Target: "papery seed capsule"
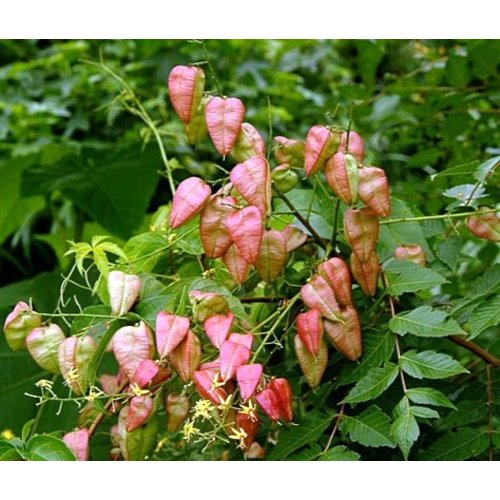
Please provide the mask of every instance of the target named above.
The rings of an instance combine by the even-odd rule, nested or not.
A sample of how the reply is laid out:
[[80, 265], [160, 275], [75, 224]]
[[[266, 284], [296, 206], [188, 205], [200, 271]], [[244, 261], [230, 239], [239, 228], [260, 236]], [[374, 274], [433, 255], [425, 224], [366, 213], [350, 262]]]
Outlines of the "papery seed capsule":
[[229, 271], [233, 280], [238, 284], [243, 284], [247, 279], [249, 275], [252, 265], [244, 259], [235, 244], [232, 244], [227, 250], [222, 257], [223, 261], [225, 265]]
[[[466, 222], [468, 228], [475, 236], [496, 242], [500, 242], [500, 218], [495, 212], [483, 213], [479, 212], [479, 213], [469, 216]], [[480, 207], [480, 211], [488, 208], [486, 207]]]
[[204, 207], [211, 194], [210, 186], [201, 179], [197, 177], [190, 177], [180, 183], [175, 193], [172, 204], [172, 209], [170, 217], [170, 226], [175, 229], [179, 227], [196, 216]]
[[322, 170], [326, 162], [336, 151], [340, 143], [340, 133], [324, 126], [316, 125], [309, 130], [306, 140], [305, 149], [305, 169], [306, 175], [310, 176], [319, 171]]
[[246, 435], [242, 442], [242, 449], [245, 450], [249, 449], [249, 448], [254, 441], [258, 431], [260, 425], [258, 419], [252, 417], [246, 413], [237, 412], [236, 417], [236, 427], [241, 430], [243, 430]]
[[212, 97], [203, 97], [198, 107], [191, 117], [190, 121], [186, 126], [186, 133], [188, 140], [191, 145], [196, 145], [202, 141], [206, 137], [207, 133], [207, 128], [205, 116], [206, 107], [208, 103]]
[[325, 330], [336, 349], [349, 359], [354, 362], [362, 356], [362, 342], [361, 327], [357, 312], [353, 307], [349, 307], [341, 312], [341, 321], [337, 322], [332, 322], [325, 319], [324, 324]]
[[363, 140], [359, 134], [354, 131], [349, 131], [349, 143], [347, 144], [348, 133], [344, 131], [341, 135], [341, 141], [338, 150], [339, 152], [348, 153], [354, 157], [359, 163], [362, 163], [364, 159], [364, 144]]
[[325, 172], [326, 178], [329, 185], [337, 197], [338, 197], [345, 203], [351, 205], [356, 202], [358, 197], [359, 175], [358, 173], [359, 169], [356, 160], [352, 155], [339, 152], [326, 161]]
[[197, 369], [200, 364], [201, 358], [201, 345], [197, 336], [190, 330], [183, 340], [170, 354], [170, 361], [181, 379], [185, 382], [189, 382], [192, 378], [193, 374]]
[[231, 156], [238, 162], [243, 162], [255, 156], [266, 157], [266, 148], [264, 140], [262, 136], [256, 128], [251, 123], [242, 123], [236, 142], [231, 152]]
[[268, 389], [274, 392], [277, 398], [280, 414], [280, 418], [290, 423], [293, 419], [293, 395], [292, 390], [290, 384], [287, 379], [283, 378], [277, 378], [272, 380], [268, 385]]
[[266, 451], [258, 442], [254, 441], [246, 452], [245, 454], [245, 458], [251, 460], [261, 460], [265, 459], [266, 455]]
[[338, 313], [340, 310], [333, 291], [329, 284], [323, 277], [316, 275], [305, 285], [301, 288], [301, 296], [302, 300], [309, 308], [318, 310], [322, 316], [334, 321], [338, 321]]
[[143, 461], [151, 451], [157, 441], [157, 436], [159, 428], [159, 423], [158, 418], [154, 416], [148, 420], [146, 424], [129, 433], [126, 429], [126, 423], [128, 408], [126, 407], [121, 411], [118, 423], [117, 440], [118, 438], [121, 453], [124, 459], [130, 461]]
[[219, 314], [227, 314], [230, 310], [229, 305], [226, 299], [221, 294], [210, 292], [202, 292], [198, 290], [192, 290], [189, 294], [193, 309], [193, 315], [196, 321], [203, 324], [209, 317]]
[[131, 432], [144, 424], [151, 416], [154, 412], [154, 401], [152, 397], [148, 395], [143, 396], [136, 396], [131, 399], [128, 406], [128, 411], [124, 419], [127, 432]]
[[374, 251], [365, 262], [360, 261], [356, 254], [353, 252], [350, 259], [352, 275], [366, 294], [372, 296], [376, 294], [378, 277], [380, 270], [380, 262], [378, 256]]
[[165, 400], [165, 404], [167, 416], [167, 428], [168, 432], [175, 433], [186, 419], [188, 417], [190, 408], [190, 400], [188, 396], [180, 394], [168, 394]]
[[73, 453], [76, 457], [78, 461], [88, 461], [90, 453], [89, 445], [89, 441], [90, 437], [88, 429], [84, 428], [85, 429], [80, 429], [67, 433], [63, 436], [63, 440]]
[[271, 175], [273, 188], [274, 188], [280, 193], [285, 194], [294, 189], [298, 184], [299, 178], [296, 172], [290, 168], [290, 164], [281, 164], [272, 170]]
[[218, 370], [211, 369], [196, 370], [193, 375], [193, 380], [199, 393], [203, 398], [208, 400], [217, 406], [222, 404], [228, 397], [227, 393], [224, 387], [219, 384]]
[[278, 399], [276, 395], [272, 390], [267, 388], [257, 394], [256, 397], [257, 402], [269, 418], [274, 421], [278, 421], [281, 417], [280, 408], [280, 404]]
[[262, 280], [271, 283], [275, 282], [280, 276], [287, 260], [287, 243], [286, 238], [282, 232], [270, 229], [264, 232], [260, 249], [259, 256], [255, 264], [255, 266]]
[[130, 310], [137, 299], [141, 288], [141, 281], [138, 275], [132, 275], [119, 271], [111, 271], [108, 276], [108, 291], [110, 299], [110, 303], [113, 315], [122, 316]]
[[30, 333], [26, 339], [26, 344], [29, 352], [38, 365], [49, 372], [56, 374], [60, 373], [58, 357], [58, 349], [60, 344], [65, 340], [65, 336], [60, 327], [56, 324], [48, 325], [50, 326], [34, 328]]
[[317, 356], [312, 355], [306, 347], [301, 338], [297, 335], [294, 340], [295, 350], [300, 365], [305, 378], [308, 384], [312, 388], [317, 387], [320, 383], [328, 362], [328, 351], [325, 341], [321, 340]]
[[178, 346], [188, 333], [190, 326], [190, 322], [189, 318], [177, 315], [171, 314], [162, 310], [156, 317], [156, 328], [155, 332], [157, 348], [160, 358], [164, 358]]
[[359, 196], [362, 201], [378, 215], [382, 217], [386, 217], [390, 216], [391, 212], [389, 185], [385, 172], [381, 169], [377, 167], [364, 167], [359, 170]]
[[247, 363], [250, 358], [251, 352], [249, 348], [244, 345], [228, 340], [223, 343], [220, 350], [220, 373], [223, 381], [225, 382], [234, 377], [238, 368]]
[[246, 401], [253, 396], [261, 380], [263, 372], [263, 366], [257, 362], [256, 364], [244, 365], [241, 366], [237, 369], [236, 376], [242, 399]]
[[136, 384], [141, 388], [146, 387], [152, 383], [154, 379], [158, 375], [160, 371], [160, 367], [157, 363], [150, 359], [144, 359], [139, 365], [134, 374], [132, 382]]
[[97, 348], [97, 346], [93, 338], [88, 335], [83, 337], [69, 337], [59, 344], [58, 351], [58, 358], [60, 371], [67, 384], [75, 394], [82, 395], [86, 393], [89, 385], [88, 373], [90, 363]]
[[248, 263], [253, 264], [257, 262], [260, 252], [264, 229], [262, 220], [262, 216], [259, 210], [253, 206], [248, 206], [237, 212], [230, 214], [226, 219], [226, 224], [230, 235], [233, 241], [241, 255]]
[[7, 342], [10, 348], [15, 351], [25, 348], [26, 344], [26, 338], [32, 329], [42, 326], [42, 317], [37, 313], [27, 304], [23, 302], [18, 302], [12, 312], [7, 317], [4, 324], [4, 330]]
[[287, 253], [289, 253], [296, 249], [300, 247], [305, 243], [307, 239], [307, 235], [298, 228], [292, 225], [287, 225], [282, 231], [285, 237], [287, 244]]
[[377, 215], [369, 208], [351, 209], [345, 212], [344, 219], [345, 234], [354, 252], [360, 261], [364, 262], [370, 259], [375, 250], [379, 235], [379, 223]]
[[204, 322], [204, 329], [211, 342], [215, 347], [220, 348], [222, 344], [226, 339], [230, 331], [234, 321], [234, 314], [230, 312], [226, 314], [217, 314], [210, 317]]
[[302, 141], [279, 136], [274, 138], [275, 143], [274, 150], [276, 161], [280, 164], [287, 164], [291, 167], [300, 168], [304, 167], [305, 143]]
[[399, 260], [408, 260], [418, 265], [425, 267], [426, 261], [425, 253], [421, 246], [416, 244], [411, 244], [409, 245], [401, 245], [395, 249], [394, 254], [395, 258]]
[[191, 119], [198, 108], [200, 104], [203, 94], [205, 82], [205, 74], [201, 68], [192, 66], [179, 66], [173, 68], [169, 75], [168, 82], [170, 98], [173, 106], [180, 119], [187, 124]]
[[333, 290], [337, 302], [343, 307], [350, 306], [352, 303], [352, 292], [351, 277], [349, 269], [346, 263], [341, 259], [337, 257], [334, 257], [323, 263], [318, 267], [318, 274], [324, 278]]
[[312, 309], [307, 312], [299, 314], [297, 317], [297, 331], [302, 341], [310, 353], [314, 356], [318, 355], [323, 334], [323, 323], [321, 315], [319, 311], [315, 309]]
[[245, 113], [245, 108], [241, 100], [234, 98], [227, 98], [215, 97], [207, 104], [205, 113], [207, 129], [217, 151], [224, 157], [230, 153], [236, 141], [244, 119]]
[[237, 344], [242, 345], [246, 347], [250, 350], [252, 349], [252, 346], [254, 338], [252, 334], [251, 333], [243, 334], [235, 333], [231, 333], [228, 338], [228, 340]]

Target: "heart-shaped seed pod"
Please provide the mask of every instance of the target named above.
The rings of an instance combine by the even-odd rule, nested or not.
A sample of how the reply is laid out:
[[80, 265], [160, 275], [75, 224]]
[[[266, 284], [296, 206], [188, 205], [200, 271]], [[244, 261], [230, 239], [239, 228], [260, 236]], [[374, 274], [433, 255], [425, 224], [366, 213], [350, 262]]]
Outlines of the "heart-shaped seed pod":
[[127, 377], [131, 382], [134, 378], [135, 373], [142, 361], [152, 358], [154, 351], [154, 347], [152, 334], [149, 328], [144, 322], [140, 322], [139, 326], [126, 326], [119, 329], [115, 334], [113, 338], [113, 351], [121, 370], [126, 374]]
[[300, 247], [305, 243], [307, 239], [307, 235], [298, 228], [292, 225], [287, 225], [282, 231], [285, 237], [287, 245], [287, 253], [289, 253]]
[[25, 348], [26, 344], [26, 338], [32, 329], [42, 326], [42, 317], [37, 313], [27, 304], [23, 302], [18, 302], [12, 312], [7, 317], [4, 324], [4, 330], [7, 342], [9, 346], [14, 352]]
[[271, 381], [268, 385], [268, 389], [270, 389], [277, 397], [280, 414], [280, 418], [287, 422], [291, 422], [293, 419], [293, 397], [292, 390], [290, 384], [287, 379], [283, 378], [276, 378]]
[[338, 351], [350, 360], [355, 361], [361, 357], [362, 353], [362, 341], [361, 328], [357, 311], [352, 307], [347, 307], [341, 314], [342, 322], [333, 322], [326, 320], [324, 322], [325, 330], [331, 341]]
[[179, 66], [173, 68], [169, 74], [168, 83], [170, 97], [173, 107], [180, 118], [185, 124], [189, 123], [199, 106], [203, 95], [205, 80], [205, 74], [201, 68], [192, 66]]
[[306, 175], [310, 176], [323, 169], [326, 162], [336, 151], [340, 143], [340, 133], [324, 126], [316, 125], [309, 130], [306, 140], [305, 147], [305, 171]]
[[323, 317], [325, 317], [334, 321], [338, 321], [338, 313], [340, 309], [336, 300], [333, 290], [325, 279], [319, 275], [315, 275], [307, 284], [302, 287], [301, 294], [302, 301], [311, 309], [317, 309]]
[[245, 108], [241, 100], [234, 98], [227, 98], [215, 97], [207, 104], [205, 113], [207, 129], [217, 151], [224, 157], [230, 153], [238, 137], [245, 114]]
[[244, 259], [235, 244], [232, 244], [227, 250], [222, 257], [223, 261], [225, 265], [229, 271], [233, 280], [238, 284], [243, 284], [247, 279], [249, 275], [252, 265]]
[[65, 336], [60, 327], [56, 324], [48, 325], [50, 326], [34, 328], [30, 333], [26, 339], [26, 343], [29, 353], [41, 368], [55, 374], [59, 374], [60, 372], [58, 357], [58, 349], [60, 344], [65, 340]]
[[180, 427], [187, 417], [188, 417], [191, 404], [188, 396], [180, 394], [167, 394], [165, 401], [165, 405], [167, 417], [167, 428], [168, 432], [173, 433], [177, 432]]
[[365, 167], [358, 169], [359, 177], [359, 198], [380, 217], [386, 217], [390, 216], [391, 212], [389, 185], [388, 180], [384, 171], [377, 167]]
[[285, 235], [281, 231], [271, 230], [264, 231], [259, 255], [257, 260], [255, 266], [262, 280], [268, 283], [274, 283], [280, 276], [287, 259], [287, 243]]
[[338, 151], [344, 153], [348, 153], [354, 157], [359, 163], [363, 163], [364, 157], [364, 141], [358, 133], [354, 131], [349, 131], [349, 141], [347, 145], [347, 141], [348, 133], [344, 131], [341, 135], [341, 139]]
[[207, 128], [205, 116], [206, 107], [208, 103], [212, 97], [203, 97], [198, 107], [191, 117], [189, 122], [186, 126], [186, 134], [188, 138], [189, 143], [195, 146], [199, 143], [206, 137], [207, 133]]
[[324, 333], [322, 317], [319, 311], [315, 309], [312, 309], [307, 312], [299, 314], [297, 317], [297, 331], [304, 345], [313, 356], [317, 357], [319, 353], [322, 338]]
[[379, 235], [379, 225], [378, 216], [369, 208], [351, 209], [346, 211], [344, 217], [345, 234], [354, 252], [360, 261], [365, 262], [369, 260], [375, 251]]
[[228, 340], [237, 344], [242, 345], [246, 347], [250, 350], [252, 349], [252, 346], [254, 338], [252, 334], [251, 333], [243, 334], [235, 333], [231, 333], [228, 338]]
[[242, 431], [247, 435], [243, 439], [240, 447], [244, 450], [248, 449], [254, 441], [258, 431], [260, 425], [258, 419], [254, 418], [247, 413], [237, 412], [236, 417], [236, 426], [238, 430]]
[[278, 136], [274, 138], [275, 143], [274, 150], [275, 157], [278, 164], [287, 164], [291, 167], [298, 168], [303, 168], [304, 164], [305, 148], [305, 143], [299, 140], [291, 139], [282, 136]]
[[412, 262], [423, 267], [426, 265], [426, 260], [425, 253], [421, 246], [417, 244], [411, 244], [407, 245], [401, 245], [396, 248], [394, 253], [395, 258], [399, 260], [407, 260]]
[[254, 394], [261, 380], [263, 372], [263, 366], [257, 362], [256, 364], [244, 365], [241, 366], [237, 369], [236, 376], [241, 396], [244, 402], [251, 398]]
[[130, 275], [120, 271], [111, 271], [108, 276], [108, 283], [107, 283], [112, 313], [118, 316], [122, 316], [130, 310], [139, 296], [141, 285], [141, 281], [138, 275]]
[[75, 394], [80, 395], [85, 394], [89, 386], [88, 371], [90, 363], [97, 348], [97, 346], [93, 338], [88, 335], [83, 337], [69, 337], [59, 344], [58, 353], [58, 359], [60, 371], [67, 384]]
[[220, 349], [221, 345], [227, 338], [234, 322], [234, 314], [230, 312], [226, 314], [219, 314], [209, 317], [204, 323], [204, 329], [211, 342], [216, 348]]
[[188, 333], [181, 343], [170, 353], [170, 360], [182, 381], [189, 382], [192, 378], [193, 374], [197, 369], [200, 364], [201, 358], [201, 345], [197, 336], [189, 329]]
[[155, 377], [159, 374], [160, 370], [160, 366], [152, 360], [147, 359], [142, 361], [136, 370], [133, 377], [132, 383], [136, 384], [141, 388], [146, 387], [152, 383]]
[[328, 184], [335, 194], [338, 197], [345, 203], [349, 205], [356, 203], [358, 196], [359, 176], [358, 172], [359, 170], [358, 165], [355, 159], [352, 155], [338, 152], [328, 160], [325, 167], [325, 173]]
[[226, 217], [236, 211], [235, 205], [237, 204], [237, 198], [214, 195], [206, 205], [200, 217], [200, 236], [206, 256], [210, 258], [217, 258], [222, 256], [232, 244], [232, 240], [225, 222]]
[[340, 306], [345, 307], [352, 305], [352, 294], [351, 277], [349, 269], [346, 263], [341, 259], [337, 257], [334, 257], [323, 263], [318, 267], [318, 274], [324, 278], [333, 290], [336, 299]]
[[356, 254], [352, 252], [350, 259], [351, 269], [353, 277], [367, 295], [373, 296], [376, 293], [378, 276], [380, 272], [380, 263], [378, 255], [374, 252], [370, 256], [368, 260], [364, 262], [360, 261]]
[[272, 186], [280, 193], [284, 194], [294, 189], [298, 185], [299, 179], [298, 175], [295, 171], [291, 169], [289, 164], [282, 164], [273, 169], [271, 174], [272, 182]]
[[312, 355], [306, 347], [301, 338], [297, 335], [294, 342], [296, 354], [303, 373], [308, 385], [312, 388], [317, 387], [320, 383], [328, 362], [328, 350], [325, 342], [322, 340], [319, 347], [318, 355], [316, 356]]
[[[128, 411], [124, 417], [125, 427], [127, 432], [131, 432], [140, 427], [149, 419], [154, 412], [154, 399], [150, 396], [147, 395], [143, 396], [136, 396], [131, 399], [128, 406]], [[124, 408], [120, 411], [123, 412]]]
[[226, 224], [230, 235], [233, 241], [241, 255], [248, 263], [253, 264], [257, 262], [260, 252], [264, 229], [262, 220], [262, 216], [259, 210], [253, 206], [249, 206], [229, 215], [226, 219]]
[[242, 123], [236, 142], [231, 152], [231, 156], [238, 162], [243, 162], [255, 156], [266, 157], [266, 148], [264, 139], [257, 129], [251, 123]]
[[[467, 218], [466, 224], [469, 229], [475, 236], [496, 242], [500, 242], [500, 218], [495, 212], [483, 213], [480, 212]], [[480, 210], [489, 209], [486, 207], [480, 207]]]
[[265, 158], [260, 156], [255, 156], [237, 165], [231, 170], [230, 177], [232, 184], [247, 202], [251, 205], [257, 207], [262, 217], [265, 217], [270, 207], [271, 199], [271, 173], [269, 164]]
[[174, 350], [180, 343], [184, 339], [188, 332], [190, 327], [190, 322], [189, 318], [176, 315], [163, 311], [161, 311], [156, 317], [156, 329], [155, 331], [157, 350], [159, 354], [160, 358], [164, 358]]
[[236, 370], [241, 366], [247, 363], [250, 358], [251, 352], [249, 348], [244, 345], [228, 340], [222, 344], [220, 351], [220, 373], [223, 381], [225, 382], [233, 378], [236, 374]]
[[208, 400], [217, 406], [221, 405], [228, 397], [226, 390], [221, 386], [219, 384], [218, 370], [212, 369], [196, 370], [193, 375], [193, 380], [199, 393], [203, 398]]
[[170, 224], [173, 229], [177, 228], [195, 217], [204, 207], [211, 194], [210, 186], [201, 179], [197, 177], [190, 177], [180, 183], [175, 193], [172, 204], [172, 210], [170, 216]]
[[226, 299], [221, 294], [210, 292], [202, 292], [198, 290], [192, 290], [189, 294], [193, 309], [193, 315], [196, 321], [203, 324], [209, 317], [219, 314], [227, 314], [230, 310], [229, 305]]
[[89, 443], [90, 437], [88, 429], [84, 428], [85, 429], [80, 429], [67, 433], [63, 436], [63, 440], [68, 447], [74, 454], [78, 461], [89, 461], [90, 452]]
[[256, 397], [257, 402], [262, 409], [269, 418], [273, 421], [277, 421], [281, 418], [280, 405], [278, 398], [272, 389], [267, 388], [257, 394]]
[[159, 429], [159, 422], [156, 416], [151, 417], [146, 424], [129, 433], [126, 429], [126, 423], [128, 407], [125, 407], [120, 413], [118, 424], [118, 430], [116, 434], [116, 439], [118, 439], [121, 453], [124, 459], [128, 461], [143, 461], [152, 450], [156, 443]]

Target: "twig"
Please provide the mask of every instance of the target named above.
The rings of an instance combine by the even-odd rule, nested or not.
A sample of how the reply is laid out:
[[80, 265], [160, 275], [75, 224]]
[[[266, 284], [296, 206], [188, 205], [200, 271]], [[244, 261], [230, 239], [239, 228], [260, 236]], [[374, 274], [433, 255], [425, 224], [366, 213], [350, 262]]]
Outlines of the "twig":
[[343, 418], [346, 403], [343, 403], [337, 416], [336, 419], [333, 429], [330, 435], [327, 443], [323, 451], [323, 455], [327, 452], [331, 445], [334, 437], [339, 427], [341, 419]]
[[256, 303], [278, 303], [286, 299], [286, 297], [273, 297], [268, 296], [264, 297], [245, 297], [239, 298], [240, 302], [249, 304]]
[[496, 367], [500, 367], [500, 358], [498, 358], [485, 349], [484, 349], [478, 345], [459, 336], [451, 335], [453, 336], [446, 337], [451, 341], [463, 347], [479, 357], [489, 365]]
[[489, 364], [486, 367], [487, 382], [486, 389], [488, 410], [487, 431], [488, 429], [489, 446], [488, 453], [489, 457], [489, 461], [493, 461], [494, 457], [494, 448], [492, 444], [493, 420], [494, 392], [493, 394], [493, 380], [491, 374], [491, 368]]

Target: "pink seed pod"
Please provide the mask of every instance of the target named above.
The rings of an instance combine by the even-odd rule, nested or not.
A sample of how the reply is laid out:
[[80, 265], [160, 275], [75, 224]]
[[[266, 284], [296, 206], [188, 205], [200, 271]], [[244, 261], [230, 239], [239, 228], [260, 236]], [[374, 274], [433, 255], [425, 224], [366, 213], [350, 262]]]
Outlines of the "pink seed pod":
[[[467, 218], [466, 224], [469, 230], [477, 237], [500, 243], [500, 218], [495, 212], [483, 213], [480, 212]], [[488, 208], [486, 207], [480, 207], [480, 211]]]
[[255, 127], [249, 123], [242, 123], [236, 142], [231, 152], [231, 156], [238, 162], [243, 162], [255, 156], [266, 157], [266, 146], [263, 137]]
[[145, 396], [136, 396], [131, 398], [128, 406], [128, 410], [124, 419], [127, 432], [131, 432], [144, 424], [151, 416], [154, 412], [154, 401], [152, 397], [147, 395]]
[[281, 416], [280, 407], [280, 403], [277, 396], [273, 390], [267, 388], [257, 394], [256, 397], [257, 402], [262, 409], [269, 418], [273, 421], [278, 421]]
[[233, 378], [236, 374], [236, 370], [241, 366], [247, 363], [250, 358], [251, 353], [250, 349], [243, 345], [230, 341], [225, 341], [222, 345], [220, 351], [220, 373], [223, 381], [225, 382]]
[[305, 243], [307, 239], [307, 235], [298, 228], [292, 225], [287, 225], [282, 231], [285, 237], [287, 245], [287, 253], [289, 253], [300, 247]]
[[83, 337], [69, 337], [59, 344], [58, 351], [58, 359], [60, 371], [67, 384], [75, 394], [82, 395], [86, 393], [89, 385], [88, 373], [89, 365], [97, 348], [97, 346], [93, 338], [88, 335]]
[[198, 177], [190, 177], [180, 183], [175, 193], [172, 204], [172, 210], [170, 216], [170, 226], [175, 229], [179, 227], [196, 216], [204, 207], [211, 194], [211, 187]]
[[7, 342], [10, 348], [14, 351], [20, 350], [26, 347], [26, 338], [32, 329], [42, 326], [42, 317], [37, 313], [27, 304], [23, 302], [18, 302], [12, 312], [7, 317], [4, 324], [4, 330]]
[[139, 365], [134, 374], [132, 382], [136, 384], [141, 388], [146, 387], [152, 383], [155, 377], [159, 374], [160, 370], [160, 366], [151, 359], [144, 359]]
[[312, 309], [307, 312], [299, 314], [297, 317], [297, 329], [299, 336], [307, 349], [312, 355], [318, 357], [320, 346], [324, 331], [322, 318], [320, 313], [317, 309]]
[[326, 161], [325, 172], [326, 178], [329, 185], [337, 197], [341, 199], [345, 204], [351, 205], [356, 202], [358, 198], [359, 180], [359, 170], [357, 162], [352, 155], [338, 152]]
[[345, 307], [352, 305], [352, 288], [350, 271], [346, 263], [341, 259], [337, 257], [334, 257], [323, 263], [318, 267], [318, 274], [326, 280], [332, 289], [336, 299], [340, 306]]
[[305, 172], [308, 177], [323, 169], [326, 162], [336, 151], [340, 143], [340, 133], [332, 130], [325, 126], [315, 125], [309, 131], [306, 139], [305, 150]]
[[99, 381], [101, 385], [102, 389], [106, 394], [111, 395], [117, 394], [120, 384], [116, 375], [106, 374], [100, 375]]
[[374, 251], [365, 262], [360, 261], [356, 254], [353, 252], [350, 257], [351, 271], [353, 276], [364, 292], [368, 295], [372, 296], [376, 294], [378, 277], [380, 272], [380, 262], [378, 256]]
[[195, 371], [193, 375], [193, 380], [200, 395], [205, 399], [210, 401], [217, 406], [223, 403], [227, 398], [227, 391], [222, 387], [217, 385], [218, 379], [218, 371], [213, 369], [207, 369], [203, 370]]
[[264, 231], [261, 244], [259, 256], [255, 264], [255, 266], [262, 280], [271, 283], [275, 282], [280, 276], [287, 260], [287, 241], [285, 235], [279, 231], [271, 229]]
[[233, 280], [238, 284], [243, 284], [247, 279], [249, 275], [252, 265], [244, 259], [235, 244], [232, 244], [227, 250], [222, 257], [223, 261], [225, 265], [229, 271]]
[[352, 247], [353, 251], [361, 262], [365, 262], [369, 260], [371, 256], [375, 251], [379, 236], [379, 222], [377, 214], [369, 208], [351, 209], [345, 212], [344, 219], [345, 234], [349, 242]]
[[233, 185], [246, 201], [250, 204], [258, 208], [262, 216], [265, 216], [270, 208], [271, 198], [271, 173], [269, 164], [265, 158], [261, 156], [255, 156], [235, 166], [230, 173], [230, 178]]
[[333, 321], [338, 321], [340, 308], [339, 307], [332, 289], [324, 278], [316, 274], [309, 282], [301, 288], [301, 296], [302, 300], [309, 308], [318, 310], [322, 316], [332, 320]]
[[268, 385], [268, 387], [276, 396], [278, 403], [280, 413], [280, 417], [287, 422], [291, 422], [293, 419], [293, 409], [292, 405], [293, 401], [293, 397], [292, 390], [290, 384], [287, 379], [283, 378], [276, 378], [271, 381]]
[[169, 74], [168, 83], [170, 98], [173, 106], [180, 119], [186, 124], [190, 122], [192, 117], [198, 108], [200, 104], [203, 94], [205, 82], [205, 74], [201, 68], [192, 66], [175, 66]]
[[212, 344], [219, 349], [228, 336], [234, 321], [234, 314], [230, 312], [226, 314], [217, 314], [208, 318], [204, 323], [204, 329]]
[[181, 343], [170, 353], [170, 361], [181, 379], [185, 382], [189, 382], [192, 378], [194, 373], [200, 364], [201, 356], [201, 345], [197, 336], [189, 329], [188, 333]]
[[214, 195], [206, 205], [201, 214], [200, 221], [200, 236], [206, 256], [210, 258], [217, 258], [222, 256], [232, 244], [232, 240], [224, 220], [232, 213], [236, 212], [235, 206], [237, 202], [236, 198], [230, 196], [228, 197]]
[[189, 415], [190, 405], [190, 400], [188, 396], [180, 394], [167, 394], [165, 401], [165, 405], [167, 417], [167, 430], [172, 433], [176, 432]]
[[291, 167], [298, 168], [303, 168], [304, 164], [305, 147], [305, 143], [299, 140], [291, 139], [282, 136], [278, 136], [274, 138], [275, 143], [274, 150], [275, 157], [278, 164], [287, 164]]
[[229, 336], [228, 340], [237, 344], [238, 344], [245, 346], [251, 351], [254, 338], [252, 334], [250, 333], [246, 334], [232, 333]]
[[344, 153], [348, 153], [354, 157], [359, 163], [363, 163], [364, 157], [364, 144], [363, 140], [359, 134], [354, 131], [349, 131], [349, 143], [347, 146], [347, 132], [343, 132], [341, 135], [341, 141], [339, 146], [338, 151]]
[[157, 348], [160, 358], [164, 358], [178, 346], [188, 333], [190, 326], [190, 322], [189, 318], [171, 314], [162, 310], [156, 317], [156, 328], [155, 332]]
[[137, 299], [141, 288], [141, 281], [138, 275], [130, 275], [120, 271], [111, 271], [108, 276], [108, 291], [110, 299], [110, 303], [113, 315], [122, 316], [130, 310]]
[[388, 180], [384, 171], [377, 167], [365, 167], [358, 169], [359, 177], [359, 198], [380, 217], [387, 217], [391, 215], [391, 210], [389, 184]]
[[243, 365], [238, 368], [236, 372], [236, 376], [238, 385], [242, 399], [246, 401], [253, 396], [261, 380], [263, 372], [263, 366], [258, 363], [255, 364]]
[[84, 428], [85, 429], [80, 429], [67, 433], [63, 436], [63, 440], [68, 447], [74, 454], [78, 461], [88, 461], [90, 453], [89, 444], [89, 440], [90, 438], [88, 429]]
[[154, 345], [151, 331], [145, 323], [141, 321], [139, 326], [126, 326], [119, 329], [115, 334], [113, 338], [113, 351], [121, 369], [125, 372], [129, 380], [133, 380], [135, 373], [142, 361], [152, 358], [154, 351]]
[[26, 343], [29, 353], [41, 368], [55, 374], [59, 374], [60, 372], [58, 357], [58, 349], [60, 344], [65, 340], [65, 336], [60, 327], [56, 324], [52, 324], [48, 326], [35, 328], [31, 331], [26, 339]]
[[357, 311], [352, 307], [347, 307], [341, 314], [342, 322], [332, 322], [325, 319], [324, 324], [325, 330], [331, 341], [338, 351], [350, 360], [355, 361], [361, 357], [362, 353], [362, 340], [361, 327]]
[[207, 129], [217, 151], [224, 157], [230, 153], [238, 137], [245, 114], [245, 108], [241, 100], [234, 98], [227, 98], [215, 97], [207, 104], [205, 113]]
[[261, 214], [257, 208], [253, 206], [248, 206], [237, 212], [230, 214], [226, 219], [226, 224], [230, 235], [233, 241], [241, 255], [248, 263], [253, 264], [257, 262], [260, 252], [264, 229]]
[[416, 244], [410, 244], [408, 245], [401, 245], [395, 249], [394, 254], [395, 258], [399, 260], [408, 260], [418, 265], [425, 267], [426, 261], [425, 253], [421, 246]]
[[312, 388], [317, 387], [321, 381], [328, 362], [328, 349], [324, 340], [321, 340], [317, 356], [312, 355], [303, 342], [300, 336], [297, 335], [294, 340], [294, 344], [296, 355], [307, 383]]

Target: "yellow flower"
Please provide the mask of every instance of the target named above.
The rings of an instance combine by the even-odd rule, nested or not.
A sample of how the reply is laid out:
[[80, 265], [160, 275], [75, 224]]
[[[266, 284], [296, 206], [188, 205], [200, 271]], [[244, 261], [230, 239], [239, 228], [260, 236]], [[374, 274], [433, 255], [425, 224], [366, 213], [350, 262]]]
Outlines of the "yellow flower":
[[215, 409], [214, 405], [210, 401], [206, 400], [200, 400], [195, 403], [193, 409], [194, 415], [193, 419], [200, 418], [205, 419], [209, 419], [213, 410]]
[[0, 434], [0, 438], [1, 437], [7, 440], [12, 440], [15, 436], [15, 435], [12, 430], [8, 429], [4, 429]]
[[254, 422], [258, 420], [257, 413], [257, 408], [254, 403], [250, 400], [249, 399], [247, 406], [243, 405], [245, 404], [240, 405], [240, 413], [247, 415]]
[[183, 435], [183, 439], [189, 442], [191, 438], [199, 434], [200, 430], [194, 426], [194, 422], [189, 420], [187, 420], [183, 427], [182, 431]]
[[41, 379], [35, 383], [35, 386], [44, 389], [48, 389], [48, 390], [52, 389], [53, 383], [52, 381], [45, 379]]
[[248, 436], [244, 429], [241, 428], [237, 429], [233, 427], [231, 430], [232, 434], [228, 436], [230, 439], [237, 440], [239, 441], [238, 446], [240, 448], [245, 448], [245, 444], [244, 441]]
[[226, 400], [221, 403], [218, 407], [220, 410], [224, 411], [228, 410], [231, 406], [232, 398], [233, 400], [233, 396], [231, 393], [226, 399]]
[[138, 385], [139, 384], [131, 384], [131, 386], [130, 387], [134, 395], [135, 396], [139, 397], [141, 396], [145, 396], [150, 394], [150, 391], [145, 389], [141, 389]]

